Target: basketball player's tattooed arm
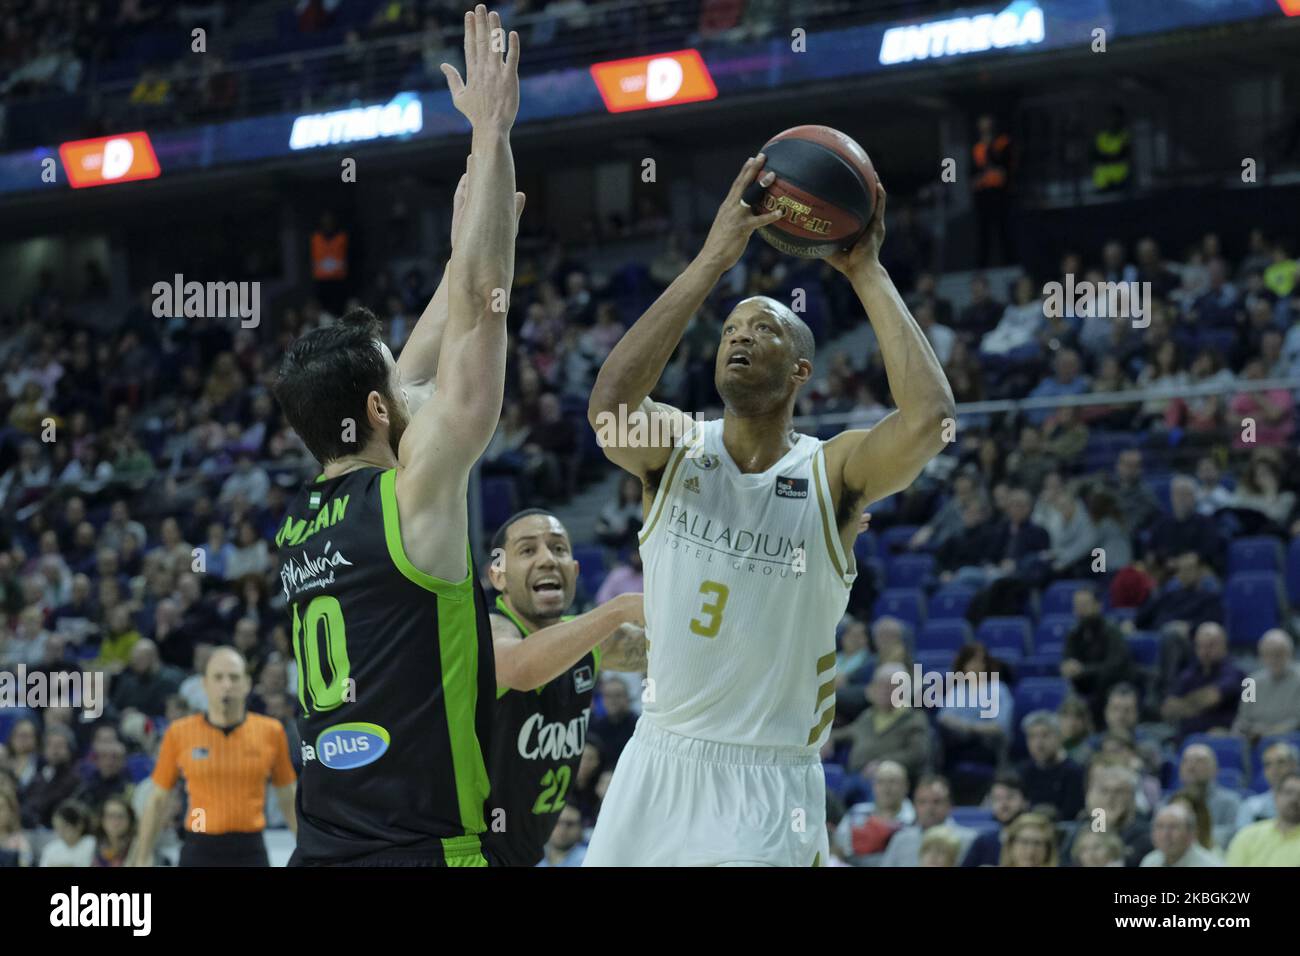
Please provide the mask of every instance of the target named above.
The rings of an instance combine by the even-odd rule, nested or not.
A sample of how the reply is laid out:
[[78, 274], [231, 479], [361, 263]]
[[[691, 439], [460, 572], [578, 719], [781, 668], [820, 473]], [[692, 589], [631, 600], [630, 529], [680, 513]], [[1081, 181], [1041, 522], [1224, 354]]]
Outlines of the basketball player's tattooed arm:
[[516, 216], [514, 164], [509, 137], [519, 105], [519, 36], [510, 31], [504, 59], [499, 51], [502, 34], [499, 16], [480, 4], [465, 17], [466, 79], [451, 65], [443, 64], [455, 107], [471, 122], [474, 167], [447, 272], [448, 315], [437, 362], [437, 392], [410, 420], [399, 445], [396, 491], [403, 545], [418, 569], [445, 580], [459, 581], [465, 578], [468, 517], [465, 503], [470, 469], [481, 455], [497, 426], [503, 398], [506, 355], [506, 314], [513, 275]]
[[[449, 312], [448, 299], [448, 270], [445, 266], [442, 276], [434, 293], [407, 340], [397, 361], [406, 390], [409, 410], [414, 415], [433, 394], [438, 362]], [[460, 178], [454, 194], [450, 239], [451, 246], [455, 246], [458, 235], [473, 165], [473, 155], [467, 156], [467, 170]], [[516, 235], [518, 230], [518, 219], [524, 209], [525, 197], [522, 192], [515, 192], [516, 218]]]
[[828, 470], [842, 530], [850, 545], [856, 533], [856, 516], [859, 508], [910, 486], [928, 461], [941, 452], [947, 441], [945, 424], [955, 418], [954, 399], [944, 371], [922, 329], [915, 321], [878, 257], [884, 234], [885, 190], [880, 186], [871, 225], [851, 250], [834, 254], [826, 260], [850, 280], [867, 313], [878, 340], [897, 408], [870, 430], [849, 430], [828, 442]]
[[[502, 615], [491, 614], [497, 685], [514, 690], [532, 690], [545, 684], [570, 668], [594, 647], [602, 645], [602, 652], [625, 625], [644, 626], [642, 599], [640, 592], [621, 595], [578, 617], [542, 628], [522, 639], [514, 624]], [[611, 669], [636, 669], [620, 666], [636, 660], [630, 649], [614, 661], [602, 655], [601, 665]]]
[[[757, 215], [740, 200], [746, 188], [760, 175], [765, 157], [761, 153], [745, 162], [724, 200], [699, 254], [670, 286], [630, 328], [607, 357], [595, 381], [589, 403], [588, 418], [608, 459], [645, 481], [665, 466], [672, 448], [654, 439], [663, 434], [681, 436], [689, 423], [681, 411], [649, 398], [690, 322], [724, 273], [733, 267], [742, 255], [753, 231], [780, 218], [780, 212]], [[647, 416], [641, 429], [634, 430], [637, 415]], [[626, 439], [637, 434], [651, 438], [634, 442]]]

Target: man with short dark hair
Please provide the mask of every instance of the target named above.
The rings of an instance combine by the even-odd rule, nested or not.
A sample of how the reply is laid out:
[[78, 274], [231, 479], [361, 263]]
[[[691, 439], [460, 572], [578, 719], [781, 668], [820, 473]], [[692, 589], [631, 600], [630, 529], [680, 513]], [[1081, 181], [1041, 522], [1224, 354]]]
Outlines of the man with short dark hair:
[[499, 594], [491, 617], [497, 688], [489, 772], [491, 783], [488, 844], [495, 864], [533, 867], [541, 860], [549, 838], [562, 827], [567, 794], [583, 753], [596, 678], [601, 668], [634, 671], [645, 669], [644, 622], [641, 593], [625, 593], [576, 618], [564, 614], [573, 603], [579, 568], [565, 527], [554, 515], [541, 509], [528, 509], [509, 518], [494, 535], [489, 578]]
[[998, 866], [1000, 862], [1004, 837], [1007, 829], [1014, 820], [1029, 808], [1021, 776], [1014, 769], [996, 773], [989, 795], [989, 806], [998, 825], [998, 829], [981, 833], [974, 839], [961, 863], [962, 867]]
[[1027, 715], [1022, 722], [1029, 758], [1020, 765], [1019, 771], [1024, 783], [1024, 793], [1030, 805], [1047, 804], [1055, 809], [1060, 820], [1073, 819], [1083, 807], [1084, 787], [1084, 770], [1066, 756], [1062, 743], [1062, 736], [1057, 715], [1050, 711], [1040, 710]]
[[1104, 714], [1105, 702], [1112, 686], [1133, 680], [1134, 669], [1131, 651], [1118, 628], [1103, 617], [1101, 603], [1092, 588], [1081, 587], [1073, 594], [1073, 606], [1076, 622], [1067, 635], [1060, 671], [1062, 677], [1070, 680], [1076, 693], [1087, 702], [1095, 720], [1101, 720]]
[[951, 817], [952, 805], [951, 788], [946, 778], [938, 775], [926, 775], [919, 780], [913, 793], [913, 803], [916, 813], [916, 822], [904, 828], [893, 836], [879, 865], [886, 867], [915, 867], [920, 865], [920, 849], [925, 833], [935, 827], [944, 826], [956, 836], [961, 844], [956, 861], [960, 862], [976, 835], [975, 831], [956, 823]]

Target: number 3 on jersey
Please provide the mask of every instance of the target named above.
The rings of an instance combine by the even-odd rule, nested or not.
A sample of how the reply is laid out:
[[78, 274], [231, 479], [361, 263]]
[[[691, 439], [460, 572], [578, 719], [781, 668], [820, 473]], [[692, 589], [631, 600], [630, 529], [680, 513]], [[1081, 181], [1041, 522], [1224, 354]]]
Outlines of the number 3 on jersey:
[[691, 618], [690, 627], [692, 632], [703, 637], [712, 638], [716, 636], [721, 626], [723, 613], [729, 596], [728, 586], [715, 581], [707, 580], [700, 585], [699, 593], [706, 598], [700, 610], [701, 618]]

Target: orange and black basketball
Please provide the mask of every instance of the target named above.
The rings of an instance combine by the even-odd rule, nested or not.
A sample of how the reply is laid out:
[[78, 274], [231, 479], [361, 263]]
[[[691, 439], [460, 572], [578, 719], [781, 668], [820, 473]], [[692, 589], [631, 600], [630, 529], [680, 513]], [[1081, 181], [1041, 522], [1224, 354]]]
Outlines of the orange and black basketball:
[[762, 149], [766, 157], [764, 171], [773, 171], [777, 178], [765, 190], [755, 184], [745, 193], [745, 201], [758, 210], [768, 212], [780, 209], [786, 214], [776, 222], [759, 230], [763, 238], [778, 250], [798, 257], [819, 258], [851, 247], [867, 228], [873, 211], [878, 180], [869, 156], [854, 139], [830, 127], [806, 124], [786, 130], [773, 137]]

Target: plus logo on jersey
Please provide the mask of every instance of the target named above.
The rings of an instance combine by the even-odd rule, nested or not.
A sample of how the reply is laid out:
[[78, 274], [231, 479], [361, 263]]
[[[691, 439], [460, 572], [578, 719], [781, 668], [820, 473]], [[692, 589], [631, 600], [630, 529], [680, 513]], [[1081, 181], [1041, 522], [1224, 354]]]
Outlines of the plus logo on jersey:
[[775, 496], [796, 499], [807, 499], [809, 495], [807, 478], [793, 478], [777, 476], [775, 486]]

